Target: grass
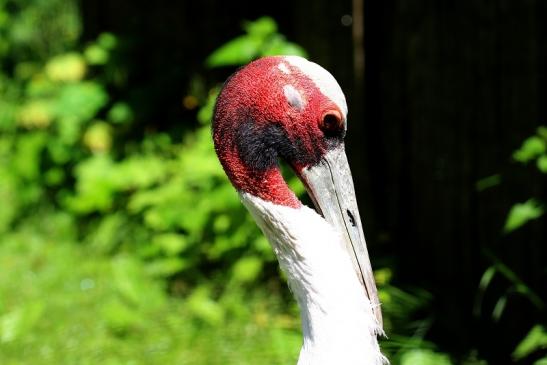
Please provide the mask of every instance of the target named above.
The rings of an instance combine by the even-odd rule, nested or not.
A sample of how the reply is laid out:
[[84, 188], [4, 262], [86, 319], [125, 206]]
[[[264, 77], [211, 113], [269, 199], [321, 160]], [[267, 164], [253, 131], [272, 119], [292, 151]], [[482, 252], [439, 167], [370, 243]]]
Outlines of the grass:
[[87, 247], [71, 240], [61, 240], [59, 236], [37, 233], [35, 229], [23, 228], [17, 232], [0, 236], [0, 363], [4, 365], [27, 364], [175, 364], [273, 364], [296, 363], [301, 339], [296, 325], [284, 325], [274, 318], [284, 318], [285, 314], [277, 312], [276, 305], [265, 293], [257, 293], [248, 298], [231, 300], [244, 303], [245, 309], [238, 315], [226, 315], [213, 324], [197, 318], [187, 300], [167, 296], [161, 283], [148, 276], [142, 263], [128, 255], [107, 256], [94, 252]]

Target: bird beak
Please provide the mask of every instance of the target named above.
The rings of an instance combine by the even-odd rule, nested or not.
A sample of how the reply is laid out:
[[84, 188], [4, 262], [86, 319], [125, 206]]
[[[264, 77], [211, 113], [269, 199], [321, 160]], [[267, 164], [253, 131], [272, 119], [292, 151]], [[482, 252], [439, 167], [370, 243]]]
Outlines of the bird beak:
[[370, 301], [375, 316], [379, 325], [382, 326], [382, 316], [376, 286], [370, 261], [365, 240], [358, 208], [351, 173], [345, 152], [343, 143], [337, 147], [328, 151], [317, 164], [303, 168], [299, 174], [317, 210], [342, 236], [346, 250], [351, 258], [353, 265]]

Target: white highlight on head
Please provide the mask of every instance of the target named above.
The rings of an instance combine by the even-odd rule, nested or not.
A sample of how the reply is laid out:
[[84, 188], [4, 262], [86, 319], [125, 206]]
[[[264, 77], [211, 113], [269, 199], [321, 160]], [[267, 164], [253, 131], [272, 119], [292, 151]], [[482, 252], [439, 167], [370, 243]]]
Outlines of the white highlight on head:
[[323, 94], [334, 102], [339, 108], [345, 119], [347, 115], [348, 110], [344, 94], [334, 77], [326, 70], [317, 64], [298, 56], [284, 56], [283, 59], [293, 66], [297, 67], [300, 71], [309, 77], [316, 85]]
[[277, 67], [278, 67], [279, 70], [288, 75], [291, 73], [290, 70], [285, 63], [281, 62], [283, 63], [279, 63]]
[[290, 105], [295, 108], [299, 110], [303, 110], [305, 106], [305, 103], [301, 95], [295, 87], [289, 84], [283, 87], [283, 90], [285, 97]]

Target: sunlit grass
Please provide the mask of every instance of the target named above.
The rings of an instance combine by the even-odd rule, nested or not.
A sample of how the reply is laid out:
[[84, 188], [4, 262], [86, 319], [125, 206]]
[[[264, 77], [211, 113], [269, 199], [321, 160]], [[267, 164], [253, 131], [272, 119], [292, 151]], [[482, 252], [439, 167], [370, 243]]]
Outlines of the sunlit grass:
[[110, 257], [101, 255], [73, 242], [61, 242], [46, 238], [31, 231], [23, 231], [2, 237], [0, 243], [0, 359], [1, 364], [250, 364], [269, 364], [296, 363], [300, 344], [300, 336], [294, 325], [283, 326], [281, 320], [271, 320], [276, 316], [283, 319], [283, 313], [275, 313], [276, 304], [264, 293], [250, 296], [247, 303], [248, 312], [237, 315], [228, 315], [219, 323], [213, 325], [197, 319], [182, 299], [167, 296], [161, 284], [148, 277], [141, 263], [127, 255]]

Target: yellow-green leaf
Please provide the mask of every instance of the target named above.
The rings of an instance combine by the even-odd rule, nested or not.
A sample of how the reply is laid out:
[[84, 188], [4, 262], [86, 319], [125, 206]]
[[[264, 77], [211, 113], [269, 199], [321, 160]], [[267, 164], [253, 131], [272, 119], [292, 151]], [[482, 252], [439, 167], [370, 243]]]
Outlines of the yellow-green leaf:
[[246, 282], [250, 282], [256, 279], [261, 272], [263, 263], [261, 259], [257, 257], [251, 256], [249, 257], [244, 257], [238, 260], [235, 264], [233, 268], [233, 279], [239, 282], [245, 283]]
[[529, 161], [544, 153], [547, 148], [545, 139], [535, 135], [530, 137], [525, 140], [520, 148], [514, 152], [513, 157], [516, 160], [524, 163]]
[[519, 360], [524, 358], [535, 351], [543, 349], [547, 349], [547, 330], [543, 326], [539, 325], [535, 325], [529, 332], [526, 336], [517, 346], [512, 355], [514, 359]]
[[546, 154], [542, 154], [537, 160], [537, 168], [543, 173], [547, 173], [547, 156]]
[[84, 58], [79, 53], [68, 53], [66, 54], [60, 55], [53, 58], [46, 64], [45, 70], [48, 77], [54, 81], [79, 81], [85, 76], [86, 70], [86, 63]]
[[526, 223], [531, 220], [539, 218], [544, 212], [543, 207], [534, 199], [530, 199], [523, 203], [518, 203], [513, 206], [510, 211], [508, 215], [505, 223], [504, 230], [507, 233], [513, 231]]
[[106, 123], [101, 121], [97, 121], [88, 128], [84, 134], [83, 141], [86, 146], [92, 151], [96, 153], [101, 152], [106, 152], [110, 150], [112, 143], [112, 129], [110, 125]]

